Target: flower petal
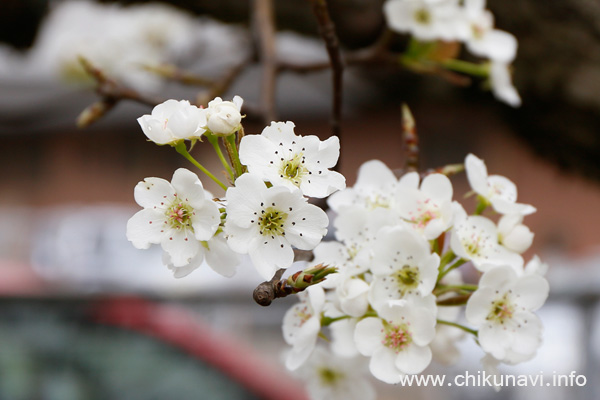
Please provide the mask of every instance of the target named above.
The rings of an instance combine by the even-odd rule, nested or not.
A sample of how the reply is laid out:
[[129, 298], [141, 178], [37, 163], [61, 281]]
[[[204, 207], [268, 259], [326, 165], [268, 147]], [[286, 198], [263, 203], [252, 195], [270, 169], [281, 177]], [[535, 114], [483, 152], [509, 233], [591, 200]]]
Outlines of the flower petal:
[[149, 177], [138, 183], [134, 190], [134, 198], [139, 205], [145, 208], [154, 208], [163, 209], [168, 199], [172, 199], [175, 193], [175, 190], [169, 182], [161, 178]]
[[412, 343], [397, 354], [395, 361], [395, 366], [402, 372], [406, 374], [416, 374], [422, 372], [430, 363], [432, 359], [432, 353], [429, 346], [419, 346], [413, 343]]
[[132, 242], [133, 246], [139, 249], [148, 249], [151, 244], [158, 244], [162, 240], [165, 218], [164, 214], [153, 209], [143, 209], [138, 212], [128, 220], [126, 234], [128, 240]]

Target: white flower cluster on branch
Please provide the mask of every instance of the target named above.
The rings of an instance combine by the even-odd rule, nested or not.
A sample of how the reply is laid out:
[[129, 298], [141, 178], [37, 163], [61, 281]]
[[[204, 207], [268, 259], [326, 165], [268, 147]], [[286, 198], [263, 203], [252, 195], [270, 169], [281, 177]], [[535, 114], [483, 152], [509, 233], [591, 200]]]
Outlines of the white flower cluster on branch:
[[488, 77], [492, 91], [498, 99], [512, 106], [519, 106], [522, 100], [513, 85], [509, 65], [514, 61], [517, 50], [517, 40], [511, 33], [494, 28], [494, 16], [486, 7], [486, 0], [387, 0], [384, 5], [384, 13], [388, 26], [394, 31], [411, 34], [414, 40], [408, 54], [413, 53], [417, 59], [427, 59], [427, 53], [433, 54], [432, 61], [439, 57], [435, 47], [429, 44], [439, 41], [447, 43], [462, 42], [472, 55], [489, 60], [490, 66], [480, 69], [471, 64], [448, 58], [444, 67], [473, 75], [481, 74]]
[[[185, 101], [168, 100], [138, 120], [145, 135], [158, 145], [170, 145], [223, 188], [226, 194], [218, 199], [206, 191], [196, 173], [180, 167], [170, 182], [160, 178], [146, 178], [134, 188], [135, 201], [143, 208], [128, 221], [127, 238], [140, 250], [159, 243], [164, 252], [163, 261], [177, 278], [186, 276], [205, 262], [226, 278], [234, 275], [242, 254], [247, 254], [258, 272], [276, 293], [269, 300], [298, 292], [300, 301], [286, 313], [283, 323], [284, 340], [291, 346], [285, 365], [313, 382], [310, 391], [317, 398], [331, 394], [334, 389], [346, 394], [349, 386], [371, 399], [374, 393], [363, 378], [351, 378], [346, 366], [365, 362], [364, 369], [385, 383], [399, 383], [404, 375], [421, 373], [435, 357], [447, 363], [458, 358], [456, 343], [468, 333], [475, 336], [489, 364], [514, 364], [533, 358], [541, 342], [542, 325], [534, 312], [545, 302], [549, 288], [543, 274], [546, 268], [536, 256], [526, 266], [522, 255], [532, 244], [533, 234], [522, 220], [536, 210], [533, 206], [517, 202], [517, 186], [505, 177], [488, 174], [485, 162], [470, 153], [463, 164], [477, 205], [471, 215], [455, 199], [451, 179], [441, 172], [422, 176], [412, 171], [398, 177], [380, 160], [367, 161], [360, 167], [356, 185], [347, 188], [343, 175], [332, 170], [339, 158], [340, 146], [337, 136], [322, 141], [316, 136], [297, 136], [293, 122], [273, 122], [259, 134], [246, 135], [242, 126], [242, 99], [236, 95], [233, 101], [213, 100], [206, 107], [196, 107]], [[192, 157], [187, 148], [205, 140], [213, 146], [230, 181], [225, 185]], [[312, 251], [315, 259], [307, 268], [281, 280], [281, 273], [295, 261], [295, 249]], [[308, 202], [308, 197], [325, 198], [334, 214], [335, 240], [322, 243], [330, 221], [325, 211]], [[318, 345], [318, 337], [330, 334], [330, 350]], [[466, 326], [459, 318], [461, 306], [465, 306]], [[471, 276], [464, 279], [461, 272], [470, 266]], [[227, 150], [228, 160], [223, 154], [221, 145]]]
[[[329, 220], [323, 209], [309, 203], [306, 196], [324, 197], [345, 187], [345, 178], [337, 172], [328, 170], [336, 164], [339, 156], [339, 141], [336, 136], [322, 142], [315, 136], [299, 136], [294, 133], [294, 123], [274, 122], [259, 135], [243, 135], [241, 108], [243, 100], [236, 95], [232, 102], [216, 98], [209, 102], [207, 108], [199, 108], [186, 101], [169, 100], [155, 107], [151, 114], [140, 117], [138, 121], [145, 135], [156, 144], [173, 146], [203, 171], [208, 172], [187, 152], [186, 143], [196, 143], [204, 138], [213, 144], [234, 186], [228, 187], [211, 174], [208, 175], [226, 189], [225, 198], [213, 200], [213, 195], [205, 191], [198, 177], [190, 171], [182, 168], [176, 171], [171, 182], [158, 178], [147, 178], [135, 187], [135, 200], [143, 209], [130, 219], [127, 228], [127, 237], [137, 248], [146, 249], [152, 244], [160, 244], [164, 251], [164, 261], [177, 277], [185, 276], [201, 265], [203, 259], [216, 271], [225, 276], [232, 276], [239, 261], [237, 254], [247, 254], [263, 279], [270, 280], [278, 270], [288, 268], [294, 261], [294, 249], [313, 250], [326, 233]], [[230, 163], [225, 159], [219, 146], [220, 138], [230, 155]], [[238, 149], [236, 137], [241, 136]]]
[[[490, 361], [514, 364], [532, 359], [541, 343], [542, 325], [534, 312], [545, 302], [549, 289], [540, 260], [535, 256], [525, 267], [522, 254], [532, 244], [533, 234], [523, 223], [523, 217], [535, 211], [533, 206], [517, 203], [516, 186], [504, 176], [488, 176], [484, 161], [469, 153], [465, 161], [467, 175], [477, 201], [473, 215], [468, 215], [462, 205], [452, 199], [453, 189], [449, 177], [438, 173], [429, 174], [422, 179], [413, 171], [398, 178], [380, 161], [373, 160], [361, 165], [356, 185], [331, 195], [328, 202], [337, 215], [334, 222], [336, 241], [320, 243], [316, 248], [314, 263], [335, 266], [338, 271], [309, 291], [301, 303], [292, 307], [285, 316], [283, 328], [285, 339], [292, 347], [287, 359], [288, 369], [300, 368], [301, 375], [307, 375], [298, 360], [312, 360], [309, 354], [315, 349], [318, 335], [329, 335], [331, 357], [355, 363], [365, 362], [374, 377], [387, 383], [399, 383], [404, 375], [421, 373], [434, 357], [447, 363], [455, 362], [459, 354], [456, 345], [466, 333], [474, 335]], [[342, 361], [328, 361], [327, 377], [311, 384], [321, 386], [319, 393], [326, 393], [346, 376]], [[469, 269], [478, 276], [465, 283], [461, 271]], [[466, 326], [459, 319], [460, 307], [466, 307]], [[493, 219], [484, 214], [489, 207], [501, 218]], [[319, 330], [314, 315], [321, 312]]]

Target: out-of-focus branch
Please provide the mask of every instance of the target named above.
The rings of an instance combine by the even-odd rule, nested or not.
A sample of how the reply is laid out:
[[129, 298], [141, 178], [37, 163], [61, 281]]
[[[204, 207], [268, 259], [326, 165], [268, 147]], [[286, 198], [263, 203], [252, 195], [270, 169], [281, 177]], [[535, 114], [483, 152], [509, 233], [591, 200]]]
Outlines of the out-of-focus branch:
[[96, 83], [95, 91], [101, 98], [100, 100], [87, 107], [79, 116], [77, 120], [77, 126], [81, 128], [88, 126], [102, 117], [108, 112], [120, 101], [124, 99], [131, 100], [144, 104], [153, 106], [163, 101], [157, 98], [146, 96], [110, 78], [100, 69], [95, 66], [88, 60], [80, 55], [79, 61], [82, 66], [88, 75], [94, 79]]
[[196, 100], [196, 104], [201, 105], [207, 104], [209, 101], [218, 96], [222, 96], [231, 86], [249, 64], [249, 59], [245, 58], [233, 66], [221, 77], [210, 84], [208, 89], [198, 94]]
[[276, 77], [277, 71], [275, 49], [275, 22], [273, 6], [273, 0], [253, 0], [253, 26], [256, 43], [257, 45], [258, 57], [262, 70], [262, 85], [260, 97], [260, 105], [263, 115], [263, 122], [267, 124], [276, 119], [275, 104], [275, 99]]
[[186, 85], [209, 86], [214, 82], [210, 79], [197, 75], [185, 70], [181, 69], [175, 65], [171, 64], [162, 64], [158, 65], [143, 65], [144, 69], [161, 77]]
[[330, 17], [326, 0], [309, 0], [311, 4], [319, 26], [319, 31], [321, 36], [325, 43], [332, 70], [333, 95], [332, 100], [333, 104], [331, 122], [332, 130], [332, 134], [341, 138], [341, 124], [340, 126], [342, 107], [342, 84], [344, 64], [334, 24]]
[[402, 119], [402, 135], [405, 148], [404, 172], [419, 171], [419, 154], [418, 137], [414, 118], [408, 106], [404, 102], [401, 107]]

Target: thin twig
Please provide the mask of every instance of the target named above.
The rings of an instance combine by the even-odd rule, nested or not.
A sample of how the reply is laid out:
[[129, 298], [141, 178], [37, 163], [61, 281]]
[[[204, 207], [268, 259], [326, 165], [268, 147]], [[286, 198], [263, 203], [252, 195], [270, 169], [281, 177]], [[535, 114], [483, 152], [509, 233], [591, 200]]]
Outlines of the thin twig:
[[[285, 270], [283, 269], [279, 269], [271, 280], [263, 282], [257, 286], [253, 292], [253, 298], [258, 305], [265, 306], [269, 306], [274, 299], [285, 297], [288, 295], [300, 292], [295, 288], [291, 287], [287, 284], [287, 280], [281, 280], [283, 274]], [[312, 261], [314, 255], [312, 251], [294, 249], [294, 261]]]
[[224, 94], [231, 86], [249, 64], [249, 58], [245, 58], [234, 65], [222, 76], [211, 84], [209, 88], [197, 95], [196, 104], [200, 105], [204, 105], [216, 97]]
[[344, 64], [334, 24], [330, 17], [326, 0], [309, 0], [311, 4], [318, 23], [320, 34], [325, 43], [332, 70], [332, 75], [333, 93], [332, 100], [333, 104], [331, 120], [332, 134], [341, 138], [341, 124], [340, 126], [342, 107], [342, 83]]
[[402, 115], [402, 135], [405, 146], [405, 161], [404, 172], [419, 171], [419, 146], [417, 133], [414, 118], [408, 106], [404, 102], [401, 107]]
[[151, 106], [161, 103], [161, 99], [156, 98], [143, 95], [137, 91], [126, 86], [109, 77], [99, 68], [94, 65], [86, 58], [80, 56], [78, 60], [88, 75], [95, 80], [96, 84], [95, 91], [101, 98], [100, 100], [86, 108], [79, 116], [77, 120], [77, 124], [80, 128], [88, 126], [102, 117], [116, 105], [120, 101], [125, 99], [134, 101]]
[[253, 26], [256, 37], [258, 56], [262, 70], [262, 82], [261, 99], [260, 101], [263, 114], [264, 123], [268, 124], [276, 119], [275, 104], [275, 97], [276, 75], [277, 71], [275, 49], [275, 22], [273, 6], [273, 0], [254, 0], [253, 4], [254, 8], [253, 17]]

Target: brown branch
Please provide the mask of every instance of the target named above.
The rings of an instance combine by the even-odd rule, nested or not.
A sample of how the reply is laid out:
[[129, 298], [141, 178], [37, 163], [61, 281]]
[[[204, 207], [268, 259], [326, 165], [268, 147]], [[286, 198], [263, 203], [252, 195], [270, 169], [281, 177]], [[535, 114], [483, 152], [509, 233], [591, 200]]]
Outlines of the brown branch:
[[231, 67], [225, 74], [215, 81], [213, 81], [208, 89], [198, 95], [196, 99], [196, 105], [204, 105], [216, 97], [221, 96], [227, 91], [249, 64], [249, 58], [245, 58]]
[[134, 101], [151, 106], [161, 103], [161, 99], [156, 98], [143, 95], [137, 91], [126, 86], [109, 77], [101, 70], [84, 57], [80, 56], [79, 61], [86, 72], [96, 83], [95, 91], [101, 98], [99, 101], [89, 106], [78, 116], [77, 123], [78, 127], [82, 128], [88, 126], [102, 117], [116, 105], [120, 101], [125, 99]]
[[[300, 292], [301, 290], [288, 285], [287, 280], [280, 280], [285, 270], [283, 269], [279, 269], [271, 280], [263, 282], [256, 287], [253, 292], [253, 298], [256, 303], [262, 306], [269, 306], [274, 299], [283, 297]], [[314, 255], [312, 251], [294, 249], [294, 261], [312, 261]]]
[[276, 119], [275, 104], [276, 77], [277, 71], [275, 48], [275, 22], [273, 6], [273, 0], [254, 0], [253, 3], [254, 10], [253, 15], [253, 27], [257, 44], [258, 58], [261, 63], [262, 73], [262, 88], [260, 96], [260, 105], [263, 115], [263, 123], [268, 124]]
[[332, 78], [333, 92], [332, 99], [333, 105], [331, 118], [332, 134], [341, 138], [341, 128], [342, 96], [342, 83], [344, 64], [334, 24], [330, 17], [326, 0], [308, 0], [310, 1], [319, 26], [319, 31], [321, 36], [325, 43], [332, 70]]
[[153, 73], [163, 78], [167, 79], [187, 85], [208, 86], [213, 84], [212, 80], [195, 74], [185, 70], [181, 69], [175, 65], [171, 64], [162, 64], [158, 65], [144, 65], [143, 68], [148, 71]]

